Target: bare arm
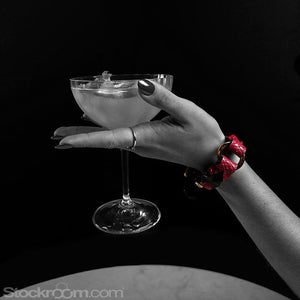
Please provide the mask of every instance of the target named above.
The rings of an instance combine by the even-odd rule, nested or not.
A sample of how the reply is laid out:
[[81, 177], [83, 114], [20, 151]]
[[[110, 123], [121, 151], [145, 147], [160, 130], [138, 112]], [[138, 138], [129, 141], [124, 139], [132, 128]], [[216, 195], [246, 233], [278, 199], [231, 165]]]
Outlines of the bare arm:
[[[237, 171], [226, 181], [222, 183], [218, 190], [256, 244], [270, 263], [296, 294], [300, 297], [300, 220], [270, 189], [249, 166], [246, 162], [243, 167]], [[219, 145], [223, 143], [225, 138], [216, 120], [199, 107], [190, 101], [179, 97], [155, 83], [149, 82], [145, 84], [154, 84], [152, 95], [140, 93], [141, 97], [147, 102], [168, 112], [170, 116], [162, 120], [140, 124], [133, 127], [137, 138], [137, 146], [134, 152], [139, 155], [157, 159], [165, 160], [202, 170], [205, 165], [214, 163], [216, 159], [216, 151]], [[107, 131], [93, 128], [61, 127], [55, 131], [55, 135], [59, 135], [63, 138], [57, 148], [64, 149], [71, 147], [121, 148], [132, 145], [132, 134], [130, 128], [123, 128]]]
[[259, 248], [269, 262], [295, 293], [300, 297], [300, 220], [278, 197], [262, 180], [250, 167], [246, 162], [243, 167], [232, 175], [228, 180], [224, 182], [217, 189], [255, 243]]

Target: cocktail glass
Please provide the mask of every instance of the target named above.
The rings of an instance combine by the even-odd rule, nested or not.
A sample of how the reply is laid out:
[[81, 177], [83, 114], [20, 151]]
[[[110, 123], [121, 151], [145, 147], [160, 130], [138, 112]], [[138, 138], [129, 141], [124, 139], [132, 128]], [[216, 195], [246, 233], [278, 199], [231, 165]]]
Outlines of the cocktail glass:
[[[93, 122], [108, 129], [112, 129], [124, 127], [131, 127], [140, 123], [149, 121], [159, 113], [160, 109], [147, 103], [139, 96], [137, 84], [139, 80], [146, 79], [152, 80], [157, 82], [170, 90], [172, 89], [173, 79], [173, 75], [159, 74], [119, 74], [113, 75], [106, 71], [101, 74], [103, 75], [79, 77], [70, 79], [71, 87], [73, 95], [77, 103], [86, 116]], [[111, 201], [100, 206], [95, 212], [93, 216], [93, 222], [97, 228], [105, 232], [113, 234], [130, 234], [142, 232], [154, 226], [159, 221], [161, 214], [157, 206], [152, 202], [142, 199], [130, 197], [129, 188], [128, 159], [129, 152], [125, 149], [121, 149], [123, 195], [121, 199]]]

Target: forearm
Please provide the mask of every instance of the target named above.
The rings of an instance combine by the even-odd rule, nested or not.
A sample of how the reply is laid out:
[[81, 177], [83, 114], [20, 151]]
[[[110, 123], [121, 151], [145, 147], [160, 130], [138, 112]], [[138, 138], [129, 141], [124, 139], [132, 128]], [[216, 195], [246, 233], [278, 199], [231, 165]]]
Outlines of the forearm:
[[274, 268], [300, 298], [300, 220], [272, 191], [246, 163], [243, 167], [232, 175], [227, 181], [223, 182], [217, 190], [225, 200], [241, 223], [250, 236], [267, 259]]

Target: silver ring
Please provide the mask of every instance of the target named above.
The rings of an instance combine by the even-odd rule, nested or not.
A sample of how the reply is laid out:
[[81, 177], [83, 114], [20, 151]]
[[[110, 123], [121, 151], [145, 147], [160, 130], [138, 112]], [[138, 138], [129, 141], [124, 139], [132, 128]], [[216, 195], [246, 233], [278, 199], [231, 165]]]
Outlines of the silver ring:
[[137, 143], [137, 140], [136, 135], [132, 127], [129, 127], [130, 131], [131, 130], [133, 138], [133, 142], [131, 146], [125, 147], [129, 150], [134, 151]]

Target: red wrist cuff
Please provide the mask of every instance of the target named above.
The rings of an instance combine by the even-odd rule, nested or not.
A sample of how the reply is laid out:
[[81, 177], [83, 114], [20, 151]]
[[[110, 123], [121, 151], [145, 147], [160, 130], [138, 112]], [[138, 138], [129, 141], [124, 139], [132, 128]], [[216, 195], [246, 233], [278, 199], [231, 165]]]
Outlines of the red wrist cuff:
[[229, 135], [231, 136], [226, 136], [226, 140], [227, 139], [232, 142], [228, 146], [227, 150], [235, 154], [240, 158], [244, 156], [246, 151], [246, 147], [243, 144], [243, 142], [239, 141], [235, 135]]
[[[226, 180], [238, 169], [244, 164], [246, 148], [243, 144], [243, 142], [240, 142], [235, 135], [226, 136], [225, 143], [220, 146], [217, 151], [217, 160], [216, 164], [209, 166], [205, 172], [201, 172], [188, 167], [184, 175], [187, 177], [191, 175], [194, 179], [196, 185], [201, 188], [205, 188], [209, 190], [213, 189], [220, 185], [220, 183]], [[232, 161], [227, 157], [222, 154], [225, 150], [235, 154], [241, 159], [238, 164]]]

